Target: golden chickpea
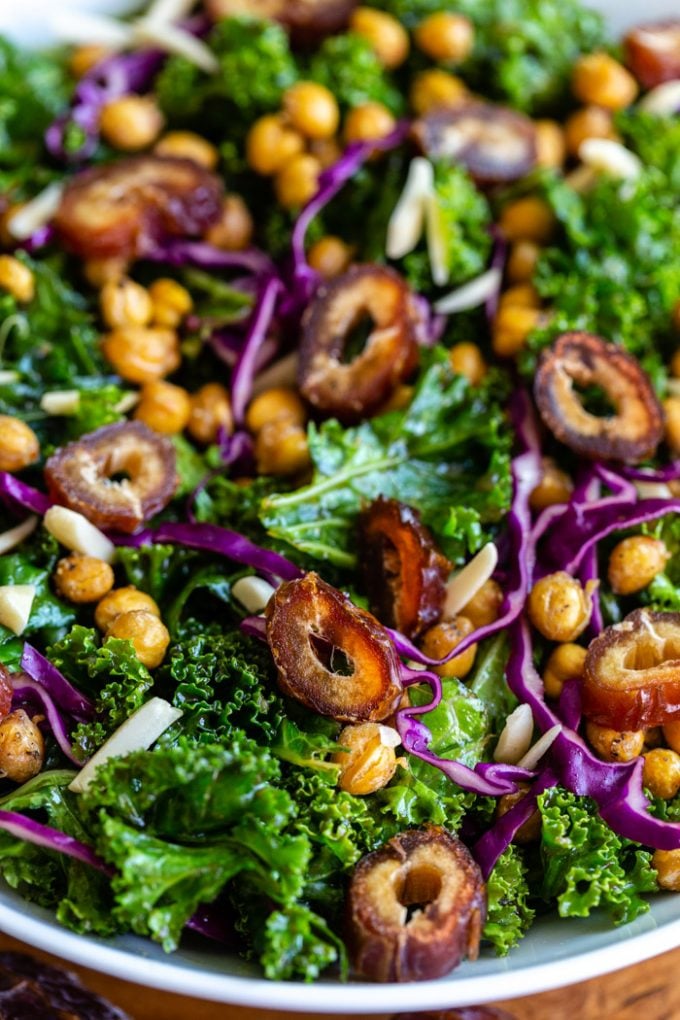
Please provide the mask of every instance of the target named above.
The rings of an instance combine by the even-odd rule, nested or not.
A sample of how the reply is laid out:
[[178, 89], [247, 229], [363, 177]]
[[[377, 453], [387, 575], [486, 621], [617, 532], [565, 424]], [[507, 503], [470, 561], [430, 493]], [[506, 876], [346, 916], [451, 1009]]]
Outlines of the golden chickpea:
[[673, 750], [666, 748], [655, 748], [644, 753], [643, 784], [653, 796], [666, 800], [672, 800], [680, 790], [680, 754]]
[[274, 186], [278, 202], [286, 209], [296, 209], [306, 204], [316, 193], [322, 168], [318, 159], [310, 154], [301, 154], [292, 158], [279, 172], [275, 177]]
[[95, 67], [99, 63], [110, 55], [110, 51], [100, 44], [88, 44], [75, 47], [69, 56], [68, 63], [68, 68], [70, 73], [74, 78], [79, 79]]
[[547, 119], [535, 121], [535, 131], [537, 155], [537, 164], [542, 167], [553, 168], [559, 168], [564, 164], [566, 157], [566, 142], [564, 132], [561, 126], [555, 121]]
[[433, 60], [439, 62], [463, 62], [470, 54], [474, 45], [474, 26], [467, 17], [446, 11], [438, 11], [424, 18], [416, 28], [414, 34], [415, 43], [420, 50]]
[[501, 357], [513, 357], [522, 350], [530, 333], [539, 325], [541, 317], [540, 311], [536, 309], [514, 305], [506, 306], [499, 308], [493, 323], [492, 336], [492, 348], [495, 354]]
[[392, 392], [386, 401], [380, 407], [376, 414], [385, 414], [391, 411], [402, 410], [410, 404], [412, 400], [414, 392], [414, 387], [406, 384], [399, 384]]
[[541, 306], [541, 299], [535, 287], [529, 283], [516, 284], [503, 291], [500, 296], [499, 307], [503, 308], [512, 306], [516, 306], [539, 309]]
[[590, 105], [577, 110], [566, 119], [564, 130], [566, 147], [569, 154], [574, 157], [578, 157], [581, 144], [588, 139], [595, 138], [614, 140], [619, 140], [619, 136], [614, 127], [613, 117], [610, 111], [598, 106]]
[[100, 132], [105, 141], [118, 150], [129, 152], [145, 149], [157, 139], [164, 125], [164, 118], [154, 97], [130, 94], [111, 101], [102, 108], [100, 116]]
[[[442, 658], [447, 655], [460, 644], [463, 639], [474, 630], [473, 624], [467, 617], [460, 615], [453, 620], [442, 622], [427, 630], [421, 639], [420, 646], [423, 653], [432, 658]], [[454, 676], [462, 679], [471, 671], [476, 657], [477, 645], [473, 644], [465, 651], [439, 666], [433, 667], [434, 671], [444, 678]]]
[[244, 200], [238, 194], [229, 194], [224, 199], [220, 218], [208, 231], [205, 236], [206, 241], [216, 247], [226, 251], [241, 251], [250, 245], [254, 230], [253, 218]]
[[665, 435], [666, 441], [671, 450], [675, 454], [680, 454], [680, 397], [673, 396], [663, 400], [663, 406], [665, 417]]
[[577, 60], [572, 73], [572, 89], [576, 97], [584, 103], [591, 103], [612, 110], [620, 110], [630, 105], [635, 99], [638, 93], [638, 86], [634, 78], [623, 65], [604, 52], [597, 52], [582, 56]]
[[245, 422], [248, 429], [255, 434], [259, 433], [264, 427], [271, 423], [285, 421], [302, 427], [307, 421], [306, 409], [297, 391], [288, 387], [272, 387], [255, 396], [249, 405], [246, 413]]
[[390, 134], [395, 126], [395, 119], [387, 108], [383, 104], [376, 102], [367, 102], [356, 107], [349, 111], [345, 120], [344, 135], [347, 143], [362, 141], [380, 140]]
[[260, 175], [267, 176], [275, 175], [295, 156], [303, 152], [305, 139], [300, 134], [287, 124], [280, 114], [270, 114], [260, 118], [251, 126], [246, 139], [246, 156], [249, 167]]
[[673, 850], [658, 850], [654, 851], [651, 862], [652, 866], [657, 872], [657, 881], [660, 888], [664, 890], [676, 892], [680, 891], [680, 849]]
[[586, 726], [586, 737], [597, 756], [608, 762], [627, 762], [641, 755], [644, 749], [645, 737], [644, 731], [618, 731], [587, 721]]
[[101, 259], [91, 259], [84, 262], [83, 269], [84, 275], [88, 283], [99, 289], [103, 288], [107, 283], [114, 282], [124, 276], [128, 267], [127, 260], [121, 258], [112, 257]]
[[372, 48], [381, 64], [388, 69], [396, 69], [407, 59], [410, 47], [408, 34], [400, 22], [390, 15], [370, 7], [357, 7], [351, 15], [349, 27], [350, 31], [365, 38]]
[[569, 475], [557, 466], [551, 458], [543, 458], [543, 472], [540, 482], [531, 492], [529, 501], [531, 509], [537, 512], [542, 510], [549, 506], [568, 502], [573, 491], [573, 483]]
[[105, 639], [114, 638], [131, 641], [136, 655], [140, 662], [149, 669], [154, 669], [162, 663], [170, 641], [170, 636], [166, 627], [156, 615], [142, 610], [121, 613], [113, 621], [105, 633]]
[[54, 577], [55, 586], [60, 595], [74, 603], [81, 604], [100, 601], [114, 586], [114, 573], [111, 565], [95, 557], [73, 553], [59, 560], [56, 567]]
[[181, 360], [178, 337], [174, 330], [155, 328], [125, 327], [113, 331], [103, 337], [101, 346], [104, 356], [118, 374], [127, 381], [134, 383], [141, 384], [165, 377], [175, 371], [179, 366]]
[[461, 615], [469, 620], [473, 625], [474, 629], [489, 625], [498, 619], [504, 598], [503, 592], [499, 584], [494, 579], [489, 579], [481, 586], [472, 598], [461, 610]]
[[26, 202], [17, 202], [5, 204], [8, 198], [4, 194], [2, 208], [0, 212], [0, 248], [14, 248], [17, 239], [14, 236], [10, 228], [12, 218], [25, 207]]
[[193, 300], [188, 290], [174, 279], [170, 278], [159, 278], [150, 285], [149, 292], [152, 304], [152, 316], [154, 325], [173, 329], [178, 327], [183, 319], [193, 308]]
[[348, 269], [354, 250], [339, 237], [332, 235], [326, 235], [310, 247], [308, 254], [308, 262], [311, 267], [322, 276], [327, 279], [340, 275]]
[[553, 650], [547, 661], [543, 675], [543, 680], [546, 694], [552, 698], [559, 698], [565, 683], [570, 680], [578, 680], [582, 679], [587, 650], [574, 643], [568, 642], [559, 645]]
[[137, 589], [133, 585], [121, 588], [115, 589], [104, 596], [98, 604], [95, 611], [95, 623], [99, 630], [106, 632], [117, 617], [130, 612], [141, 611], [160, 617], [160, 611], [154, 599], [148, 594]]
[[396, 734], [394, 730], [390, 731], [388, 727], [369, 722], [344, 727], [338, 737], [337, 742], [344, 750], [336, 751], [331, 760], [340, 766], [338, 784], [342, 790], [357, 796], [367, 795], [385, 787], [395, 773], [397, 761], [394, 746], [390, 743], [385, 743], [385, 736], [389, 736], [390, 732]]
[[309, 139], [325, 139], [334, 137], [339, 125], [340, 113], [337, 101], [328, 88], [313, 81], [299, 81], [284, 92], [282, 102], [283, 110], [294, 129]]
[[663, 725], [663, 736], [666, 742], [671, 749], [679, 753], [680, 753], [680, 720], [674, 720]]
[[128, 277], [120, 277], [106, 283], [100, 292], [100, 305], [103, 319], [107, 326], [112, 329], [129, 326], [146, 326], [151, 321], [153, 306], [149, 292], [142, 286]]
[[[513, 842], [523, 845], [535, 842], [540, 839], [542, 828], [542, 820], [540, 811], [536, 810], [524, 824], [520, 827], [515, 836]], [[519, 782], [517, 792], [500, 797], [497, 806], [497, 817], [502, 817], [507, 813], [531, 791], [529, 784]]]
[[528, 602], [528, 611], [531, 622], [538, 631], [549, 640], [560, 642], [571, 642], [582, 633], [590, 619], [592, 608], [590, 593], [592, 585], [583, 588], [579, 582], [564, 571], [558, 571], [539, 580], [530, 591]]
[[229, 394], [225, 387], [218, 383], [208, 383], [195, 392], [191, 399], [191, 411], [187, 427], [190, 435], [195, 441], [207, 445], [215, 442], [221, 429], [230, 435], [233, 430], [233, 419]]
[[3, 254], [0, 257], [0, 289], [6, 291], [19, 303], [29, 303], [35, 295], [35, 280], [32, 271], [18, 259], [11, 255]]
[[311, 463], [306, 432], [300, 425], [285, 420], [269, 422], [258, 432], [255, 443], [255, 457], [259, 474], [289, 476], [299, 474], [307, 469]]
[[409, 95], [410, 104], [415, 113], [420, 116], [424, 115], [435, 109], [442, 107], [453, 107], [465, 100], [468, 94], [466, 86], [461, 79], [440, 68], [433, 68], [421, 72], [415, 75], [411, 84]]
[[480, 384], [488, 371], [488, 367], [479, 347], [471, 342], [459, 342], [452, 347], [449, 352], [449, 360], [452, 370], [457, 374], [465, 376], [471, 385], [476, 386]]
[[620, 595], [628, 595], [645, 589], [657, 575], [664, 570], [670, 554], [664, 542], [650, 536], [636, 535], [625, 538], [615, 546], [610, 555], [608, 567], [608, 579], [614, 593]]
[[154, 147], [154, 154], [165, 157], [188, 159], [209, 170], [215, 170], [219, 161], [219, 153], [216, 147], [206, 139], [192, 131], [171, 131], [161, 137]]
[[155, 431], [163, 434], [172, 435], [179, 433], [187, 426], [191, 415], [192, 407], [191, 397], [185, 389], [162, 380], [157, 380], [146, 384], [142, 387], [140, 400], [135, 409], [134, 417]]
[[508, 240], [512, 241], [527, 240], [540, 244], [546, 244], [552, 236], [556, 223], [555, 215], [546, 201], [536, 196], [525, 196], [506, 205], [503, 209], [498, 224]]
[[23, 783], [39, 773], [44, 762], [45, 752], [43, 736], [37, 725], [23, 709], [17, 709], [5, 717], [0, 723], [0, 776], [7, 778], [14, 782]]
[[40, 447], [37, 437], [31, 428], [21, 420], [7, 415], [0, 415], [0, 471], [16, 472], [36, 462], [40, 456]]
[[506, 273], [508, 281], [513, 284], [518, 284], [530, 282], [534, 274], [537, 262], [541, 252], [541, 247], [531, 241], [522, 240], [512, 243], [506, 267]]

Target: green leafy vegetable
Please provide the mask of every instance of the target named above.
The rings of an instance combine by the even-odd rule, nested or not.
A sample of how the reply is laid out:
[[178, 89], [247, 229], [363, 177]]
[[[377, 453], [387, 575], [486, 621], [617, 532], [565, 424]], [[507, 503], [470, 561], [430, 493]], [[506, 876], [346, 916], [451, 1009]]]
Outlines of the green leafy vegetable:
[[369, 102], [381, 102], [396, 115], [403, 111], [404, 101], [401, 92], [391, 83], [387, 74], [369, 43], [363, 37], [350, 33], [327, 37], [310, 60], [308, 78], [326, 86], [343, 107], [351, 108]]
[[520, 849], [512, 844], [499, 859], [490, 876], [487, 885], [488, 906], [486, 920], [483, 931], [483, 937], [492, 943], [498, 956], [504, 956], [518, 943], [532, 924], [534, 917], [534, 911], [529, 905], [530, 892], [527, 876], [527, 869]]

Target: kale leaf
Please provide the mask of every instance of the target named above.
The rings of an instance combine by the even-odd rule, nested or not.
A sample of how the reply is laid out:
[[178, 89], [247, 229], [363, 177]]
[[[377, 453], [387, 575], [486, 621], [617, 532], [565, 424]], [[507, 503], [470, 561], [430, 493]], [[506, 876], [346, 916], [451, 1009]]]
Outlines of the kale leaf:
[[487, 882], [487, 893], [488, 901], [486, 922], [483, 931], [483, 937], [492, 943], [498, 956], [504, 956], [518, 943], [532, 924], [535, 914], [528, 902], [530, 894], [527, 876], [527, 869], [520, 849], [512, 844], [498, 860]]
[[370, 45], [363, 37], [350, 33], [346, 33], [328, 37], [323, 41], [311, 59], [307, 77], [327, 87], [343, 107], [352, 108], [367, 102], [381, 102], [396, 115], [403, 112], [404, 103], [402, 94], [390, 81], [387, 73]]

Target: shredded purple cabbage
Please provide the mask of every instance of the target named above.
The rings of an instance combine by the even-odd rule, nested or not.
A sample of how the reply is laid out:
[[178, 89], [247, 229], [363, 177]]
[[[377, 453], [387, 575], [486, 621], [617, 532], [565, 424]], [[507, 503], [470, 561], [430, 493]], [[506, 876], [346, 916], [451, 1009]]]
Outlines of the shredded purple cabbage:
[[626, 478], [635, 481], [646, 481], [656, 483], [667, 483], [673, 481], [680, 480], [680, 460], [675, 460], [665, 467], [660, 469], [642, 468], [629, 465], [621, 465], [619, 468], [621, 474]]
[[21, 507], [39, 515], [44, 515], [53, 504], [47, 495], [21, 481], [8, 472], [0, 472], [0, 497], [4, 497], [12, 505]]
[[88, 721], [94, 714], [94, 706], [90, 700], [75, 688], [51, 662], [29, 643], [25, 642], [21, 660], [21, 668], [32, 680], [41, 685], [60, 707], [80, 721]]
[[16, 838], [21, 839], [34, 845], [66, 855], [82, 862], [109, 876], [113, 874], [112, 869], [87, 845], [77, 839], [49, 826], [45, 825], [17, 812], [0, 810], [0, 828]]
[[503, 815], [497, 818], [494, 823], [477, 841], [471, 848], [472, 855], [479, 865], [485, 880], [489, 877], [499, 858], [513, 841], [519, 830], [530, 818], [536, 809], [538, 796], [547, 789], [557, 784], [557, 779], [550, 770], [546, 769], [537, 778], [533, 784], [531, 790]]
[[232, 374], [231, 383], [231, 403], [235, 422], [239, 425], [243, 424], [246, 408], [251, 398], [253, 381], [259, 367], [258, 360], [268, 336], [268, 332], [274, 316], [278, 296], [283, 288], [279, 278], [271, 277], [264, 286], [258, 298], [251, 316], [245, 340]]
[[150, 261], [180, 267], [190, 265], [205, 269], [225, 269], [232, 270], [239, 269], [255, 275], [262, 275], [268, 277], [275, 275], [275, 267], [267, 255], [258, 249], [252, 248], [234, 252], [225, 251], [203, 241], [180, 239], [165, 239], [161, 241], [149, 240], [140, 257]]
[[17, 707], [22, 707], [26, 704], [38, 702], [45, 716], [48, 725], [62, 753], [73, 763], [80, 767], [84, 764], [74, 753], [70, 740], [68, 728], [60, 712], [51, 696], [41, 683], [24, 674], [14, 674], [11, 678], [14, 695], [13, 702], [17, 701]]
[[255, 638], [263, 642], [267, 642], [266, 622], [264, 616], [249, 616], [241, 621], [240, 628], [244, 634]]

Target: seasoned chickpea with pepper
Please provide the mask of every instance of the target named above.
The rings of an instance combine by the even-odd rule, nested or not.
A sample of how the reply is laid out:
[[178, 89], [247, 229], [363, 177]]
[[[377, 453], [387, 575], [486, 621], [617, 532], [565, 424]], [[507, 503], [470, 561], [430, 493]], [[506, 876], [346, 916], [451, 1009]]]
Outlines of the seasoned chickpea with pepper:
[[308, 264], [325, 279], [329, 279], [342, 273], [349, 267], [354, 250], [340, 238], [332, 235], [326, 235], [313, 244], [310, 248], [308, 254]]
[[30, 268], [12, 255], [0, 254], [0, 290], [4, 290], [22, 304], [32, 301], [35, 295], [35, 278]]
[[370, 722], [345, 726], [336, 740], [342, 749], [333, 754], [332, 761], [340, 766], [338, 784], [341, 789], [356, 796], [367, 795], [385, 787], [395, 773], [397, 761], [394, 747], [399, 744], [399, 738], [395, 730], [380, 724]]
[[469, 56], [474, 46], [474, 26], [468, 18], [462, 15], [442, 10], [425, 17], [415, 29], [414, 37], [416, 45], [425, 55], [438, 62], [462, 62]]
[[129, 326], [147, 326], [151, 320], [153, 313], [153, 304], [151, 296], [145, 287], [133, 280], [126, 277], [120, 277], [105, 283], [100, 294], [100, 305], [103, 319], [106, 325], [111, 329], [123, 328]]
[[[454, 620], [442, 622], [427, 630], [420, 640], [420, 647], [424, 654], [432, 658], [442, 658], [450, 654], [474, 629], [472, 622], [465, 616], [459, 615]], [[460, 679], [466, 676], [473, 667], [478, 646], [474, 644], [460, 654], [453, 657], [441, 665], [433, 667], [435, 672], [444, 677], [454, 676]]]
[[340, 118], [340, 113], [337, 101], [328, 88], [313, 81], [300, 81], [285, 91], [282, 100], [283, 110], [293, 128], [309, 139], [321, 140], [333, 137], [338, 129]]
[[670, 555], [664, 541], [645, 535], [636, 535], [625, 538], [615, 546], [610, 555], [608, 567], [608, 577], [610, 585], [616, 595], [629, 595], [642, 590], [647, 587], [656, 576], [663, 571]]
[[141, 384], [163, 378], [176, 370], [181, 362], [178, 337], [173, 330], [163, 328], [129, 327], [118, 328], [106, 335], [102, 341], [102, 352], [115, 371], [126, 381]]
[[285, 421], [300, 426], [305, 425], [307, 418], [307, 413], [304, 405], [296, 390], [288, 387], [272, 387], [255, 396], [248, 406], [245, 419], [247, 428], [257, 435], [267, 424]]
[[221, 429], [230, 435], [233, 430], [233, 419], [229, 394], [225, 387], [219, 383], [214, 382], [205, 384], [191, 396], [191, 408], [187, 428], [191, 436], [195, 441], [205, 445], [215, 442]]
[[146, 593], [139, 590], [133, 586], [129, 586], [121, 588], [114, 589], [102, 598], [95, 611], [95, 624], [101, 631], [106, 632], [115, 619], [120, 615], [132, 612], [141, 611], [160, 617], [160, 611], [154, 599]]
[[543, 679], [546, 695], [556, 699], [561, 695], [564, 684], [570, 680], [582, 680], [587, 649], [572, 642], [566, 642], [557, 646], [551, 653], [547, 661], [543, 675]]
[[302, 426], [288, 419], [279, 419], [265, 424], [256, 435], [255, 444], [255, 458], [259, 474], [289, 476], [300, 474], [308, 468], [311, 462], [306, 431]]
[[530, 620], [536, 629], [549, 640], [563, 642], [571, 642], [583, 632], [590, 620], [592, 609], [591, 596], [592, 586], [590, 581], [584, 590], [579, 581], [562, 570], [546, 576], [538, 581], [531, 590], [527, 604]]
[[550, 506], [568, 502], [573, 492], [573, 483], [569, 475], [557, 466], [551, 458], [543, 458], [543, 473], [540, 481], [530, 494], [530, 503], [531, 509], [538, 512]]
[[154, 669], [162, 663], [170, 641], [169, 631], [155, 613], [142, 610], [136, 610], [123, 613], [115, 617], [105, 633], [104, 639], [115, 638], [131, 641], [136, 655], [140, 662], [149, 669]]
[[269, 114], [258, 119], [251, 127], [246, 138], [246, 158], [251, 169], [263, 176], [272, 176], [279, 172], [293, 157], [303, 152], [304, 140], [301, 134], [286, 123], [281, 114]]
[[37, 437], [29, 425], [20, 419], [7, 415], [0, 415], [0, 471], [16, 472], [36, 462], [40, 456], [40, 445]]
[[[542, 818], [538, 809], [533, 812], [525, 823], [520, 827], [515, 835], [513, 842], [519, 845], [524, 845], [534, 842], [540, 839], [542, 828]], [[502, 817], [529, 794], [531, 790], [530, 785], [525, 783], [518, 783], [518, 789], [515, 793], [503, 795], [498, 801], [496, 813], [497, 818]]]
[[481, 586], [472, 598], [461, 610], [461, 615], [465, 618], [469, 619], [475, 629], [491, 624], [499, 618], [504, 596], [503, 592], [498, 582], [492, 579], [488, 579]]
[[407, 58], [410, 47], [408, 34], [399, 21], [387, 13], [368, 7], [357, 7], [352, 14], [349, 25], [350, 31], [365, 38], [373, 49], [380, 62], [388, 69], [392, 70], [400, 66]]
[[588, 720], [586, 724], [586, 737], [596, 754], [605, 761], [614, 762], [625, 762], [630, 761], [642, 754], [645, 746], [645, 732], [641, 730], [635, 731], [619, 731], [598, 725]]
[[43, 765], [45, 754], [44, 739], [36, 721], [30, 718], [24, 709], [16, 709], [0, 721], [0, 776], [17, 783], [23, 783], [39, 773]]
[[215, 169], [219, 161], [219, 153], [216, 147], [206, 139], [192, 131], [172, 131], [163, 135], [154, 147], [154, 153], [158, 156], [188, 159], [210, 170]]
[[188, 290], [182, 285], [172, 278], [159, 278], [152, 283], [149, 288], [149, 294], [152, 306], [152, 317], [154, 325], [173, 329], [178, 327], [183, 319], [193, 308], [193, 300]]
[[603, 51], [585, 55], [578, 59], [572, 72], [572, 89], [577, 98], [586, 103], [596, 104], [609, 110], [620, 110], [630, 105], [635, 99], [638, 93], [638, 86], [634, 78], [624, 66]]
[[666, 800], [672, 800], [680, 790], [680, 754], [673, 750], [659, 747], [648, 751], [644, 755], [643, 783], [653, 796]]
[[154, 97], [131, 94], [110, 101], [102, 108], [100, 116], [100, 130], [103, 138], [112, 146], [120, 151], [133, 152], [149, 147], [158, 137], [164, 125], [164, 118]]
[[155, 431], [163, 434], [172, 435], [179, 433], [186, 427], [191, 417], [192, 407], [191, 397], [185, 389], [163, 380], [155, 380], [144, 385], [134, 415], [135, 419], [141, 421]]
[[657, 874], [657, 881], [660, 888], [667, 891], [680, 892], [680, 849], [673, 850], [655, 850], [653, 854], [651, 863]]
[[111, 565], [98, 558], [77, 553], [73, 553], [61, 559], [57, 564], [54, 576], [55, 585], [59, 594], [70, 601], [78, 604], [83, 603], [98, 602], [113, 588], [114, 574]]

